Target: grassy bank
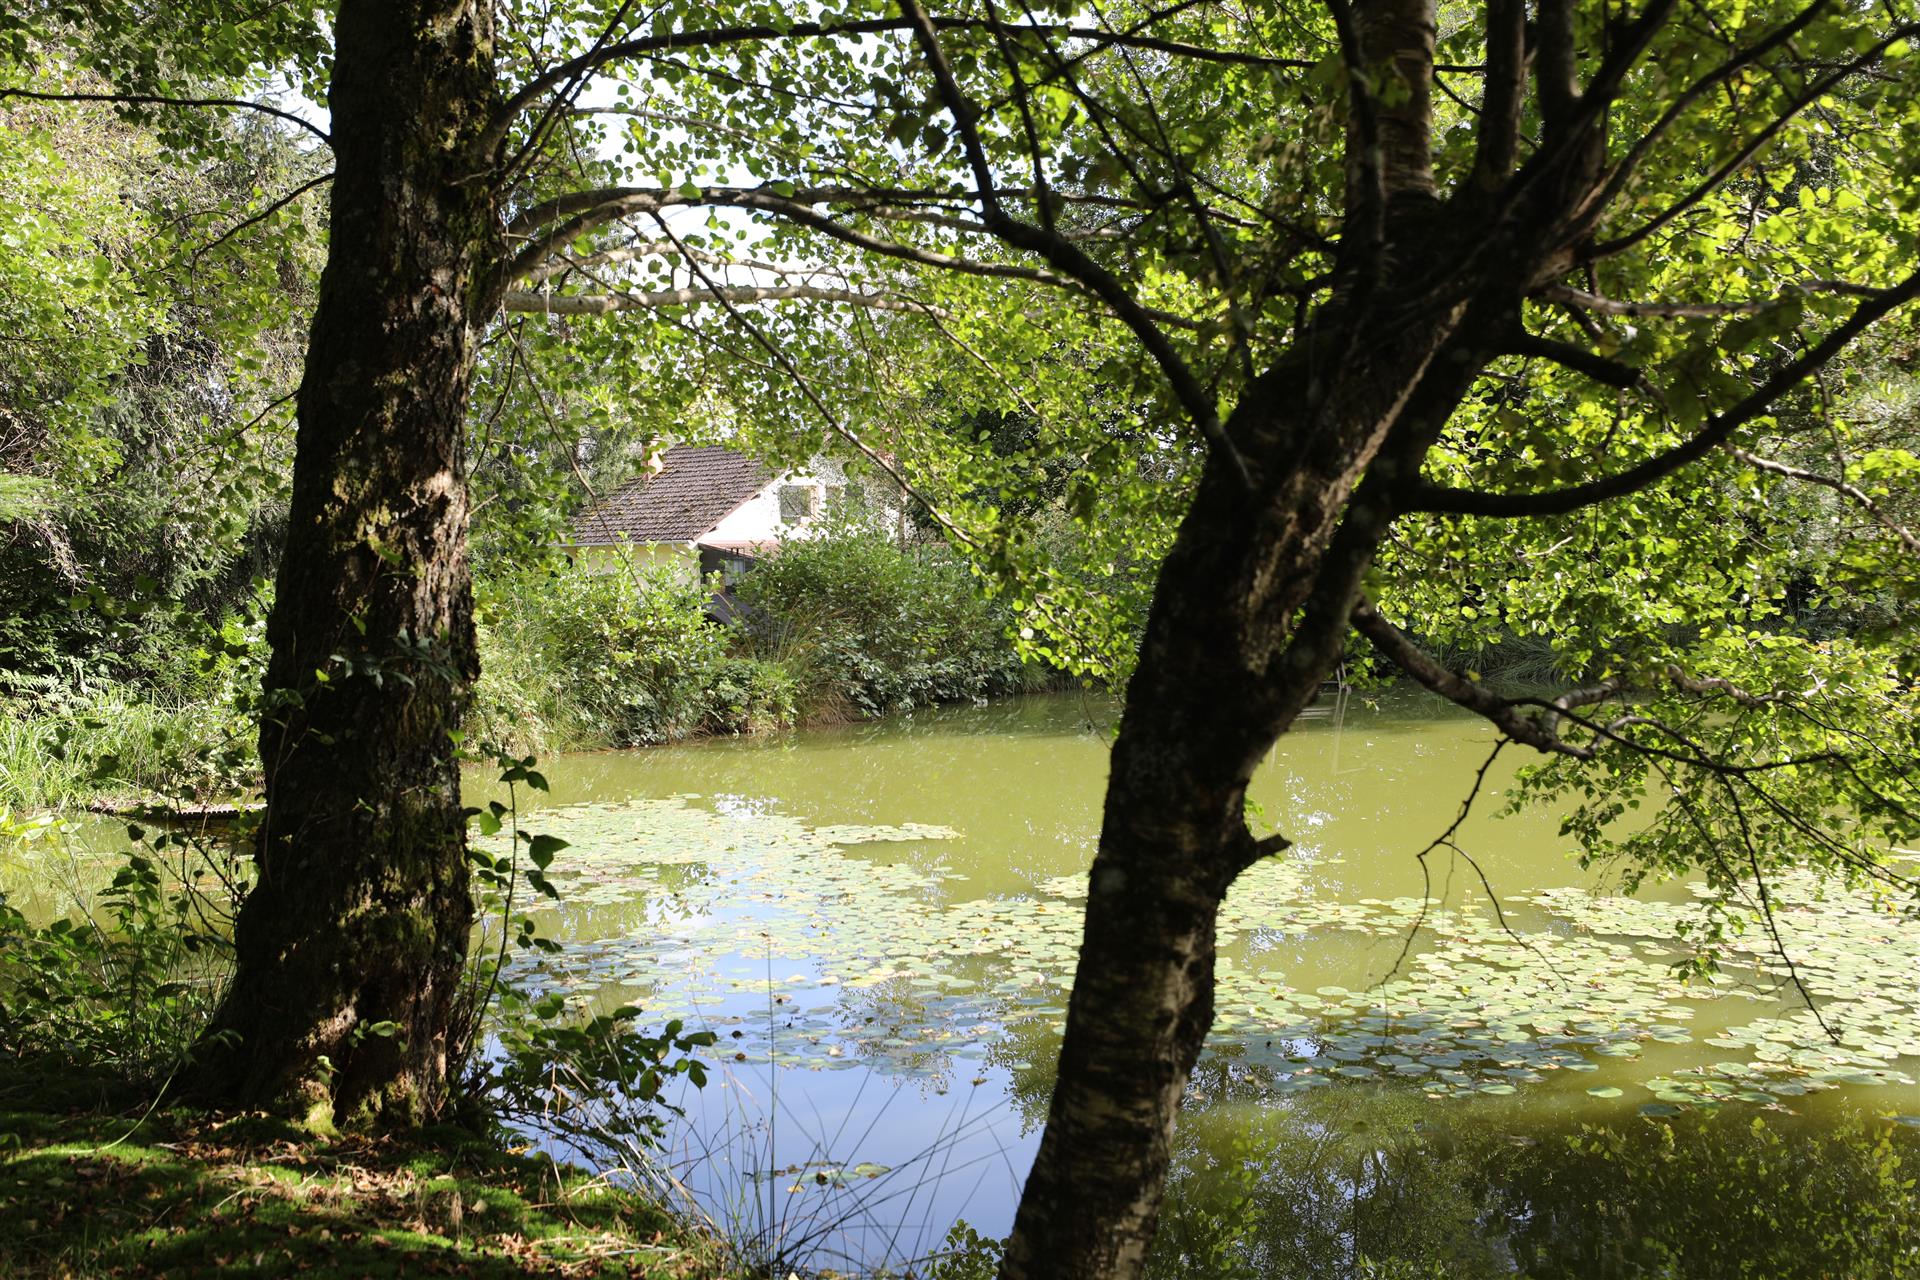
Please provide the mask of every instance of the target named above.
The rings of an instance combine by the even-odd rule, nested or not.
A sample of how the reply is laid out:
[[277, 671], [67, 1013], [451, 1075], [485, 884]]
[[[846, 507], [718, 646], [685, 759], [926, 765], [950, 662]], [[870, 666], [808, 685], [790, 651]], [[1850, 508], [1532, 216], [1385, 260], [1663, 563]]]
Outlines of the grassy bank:
[[323, 1140], [264, 1117], [216, 1117], [177, 1109], [145, 1117], [28, 1096], [0, 1087], [0, 1275], [24, 1278], [211, 1274], [273, 1276], [634, 1276], [680, 1280], [732, 1276], [724, 1247], [641, 1197], [543, 1159], [512, 1156], [463, 1130], [447, 1127], [398, 1138]]

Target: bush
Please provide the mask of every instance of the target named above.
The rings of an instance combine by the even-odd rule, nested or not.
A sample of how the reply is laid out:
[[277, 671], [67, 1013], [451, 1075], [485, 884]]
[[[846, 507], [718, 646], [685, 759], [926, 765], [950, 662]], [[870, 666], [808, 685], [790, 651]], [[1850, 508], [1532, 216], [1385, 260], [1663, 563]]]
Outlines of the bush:
[[863, 713], [875, 714], [1017, 690], [1022, 686], [1021, 665], [1007, 638], [1004, 612], [980, 595], [969, 571], [945, 547], [898, 548], [883, 534], [855, 530], [787, 544], [759, 564], [736, 588], [747, 615], [747, 631], [754, 651], [797, 672], [810, 708], [830, 707], [842, 698]]
[[788, 543], [741, 580], [736, 591], [744, 622], [721, 626], [706, 615], [712, 587], [658, 569], [601, 573], [572, 564], [514, 570], [480, 583], [482, 676], [476, 692], [474, 739], [516, 752], [653, 744], [705, 733], [761, 732], [804, 720], [829, 721], [1031, 689], [1046, 670], [1022, 666], [1010, 642], [1006, 611], [983, 598], [966, 566], [944, 547], [899, 548], [881, 533], [843, 529], [824, 537]]
[[475, 706], [479, 739], [523, 750], [571, 746], [656, 744], [705, 732], [736, 732], [792, 718], [792, 682], [760, 663], [729, 657], [730, 633], [705, 616], [708, 589], [664, 572], [598, 573], [575, 565], [511, 575], [488, 585], [482, 641], [482, 676]]

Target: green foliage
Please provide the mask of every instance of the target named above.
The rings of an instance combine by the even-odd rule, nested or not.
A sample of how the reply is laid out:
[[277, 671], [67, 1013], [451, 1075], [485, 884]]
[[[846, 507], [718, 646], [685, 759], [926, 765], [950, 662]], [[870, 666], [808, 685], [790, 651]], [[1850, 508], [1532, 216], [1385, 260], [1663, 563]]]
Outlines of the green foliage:
[[[512, 736], [516, 706], [531, 711], [562, 743], [628, 746], [664, 742], [704, 732], [730, 731], [775, 717], [779, 708], [767, 705], [780, 691], [728, 661], [728, 634], [705, 616], [706, 589], [664, 570], [597, 572], [588, 567], [554, 565], [506, 576], [485, 586], [486, 618], [482, 635], [482, 679], [477, 694], [480, 738]], [[506, 681], [509, 675], [527, 682], [517, 690]], [[497, 654], [502, 656], [498, 675], [489, 675]]]
[[[122, 1079], [150, 1085], [170, 1075], [184, 1061], [224, 991], [230, 973], [230, 914], [247, 887], [236, 855], [230, 847], [177, 832], [148, 833], [132, 825], [126, 832], [131, 847], [98, 897], [77, 899], [73, 912], [42, 924], [31, 923], [0, 894], [0, 1056], [29, 1057], [58, 1070], [61, 1063], [103, 1069]], [[13, 845], [57, 843], [63, 834], [62, 823], [8, 823], [0, 808], [0, 839]], [[42, 856], [59, 857], [62, 849], [41, 849]]]
[[484, 1094], [485, 1103], [501, 1121], [554, 1135], [577, 1151], [611, 1166], [610, 1153], [625, 1164], [659, 1147], [669, 1116], [681, 1111], [661, 1095], [671, 1082], [682, 1078], [697, 1088], [706, 1084], [705, 1066], [692, 1051], [715, 1043], [713, 1032], [686, 1032], [680, 1019], [669, 1020], [657, 1033], [639, 1029], [640, 1008], [628, 1005], [580, 1019], [558, 994], [530, 1000], [509, 991], [499, 998], [499, 1053], [483, 1064], [474, 1086]]
[[[324, 240], [315, 201], [324, 160], [253, 117], [183, 119], [106, 104], [27, 101], [0, 96], [0, 221], [10, 228], [0, 257], [0, 451], [0, 579], [8, 583], [10, 607], [0, 617], [0, 666], [69, 680], [143, 679], [155, 657], [191, 643], [197, 626], [234, 608], [268, 560], [280, 517], [290, 451], [287, 397], [303, 354], [306, 309]], [[47, 43], [0, 65], [0, 88], [100, 94], [111, 86], [79, 66], [113, 58], [112, 43], [154, 37], [165, 22], [135, 20], [128, 9], [89, 5], [86, 15], [39, 13], [22, 28], [0, 21], [0, 51], [27, 33]], [[68, 608], [76, 593], [114, 601], [167, 602], [138, 631], [102, 626], [96, 611]], [[193, 57], [233, 60], [233, 45], [195, 49]], [[196, 148], [192, 164], [168, 148], [190, 136]], [[179, 73], [176, 64], [139, 73], [149, 78]], [[81, 55], [69, 62], [54, 53], [71, 43]]]
[[748, 611], [747, 628], [756, 650], [799, 669], [817, 707], [840, 697], [865, 715], [1006, 692], [1020, 686], [1020, 661], [1005, 638], [1006, 613], [983, 598], [974, 577], [957, 557], [938, 545], [901, 549], [883, 534], [855, 528], [786, 542], [738, 584], [738, 596]]
[[226, 799], [254, 783], [258, 771], [253, 726], [243, 716], [217, 702], [189, 699], [168, 704], [147, 700], [124, 686], [107, 685], [82, 694], [65, 691], [40, 699], [0, 699], [0, 805], [23, 810], [67, 806], [102, 797], [122, 799]]
[[62, 807], [102, 799], [139, 802], [227, 800], [256, 786], [259, 778], [254, 701], [265, 656], [263, 602], [256, 597], [212, 627], [189, 610], [111, 600], [97, 592], [86, 609], [76, 600], [73, 613], [87, 613], [92, 631], [133, 655], [144, 674], [138, 682], [102, 677], [96, 664], [73, 657], [58, 675], [0, 674], [0, 806], [28, 809]]
[[1005, 1241], [980, 1235], [968, 1222], [962, 1220], [954, 1223], [948, 1230], [940, 1247], [913, 1273], [927, 1280], [993, 1280], [998, 1274], [1005, 1247]]
[[1022, 665], [1007, 637], [1007, 612], [984, 597], [980, 582], [955, 555], [938, 545], [902, 549], [878, 531], [849, 526], [822, 538], [792, 541], [760, 562], [735, 588], [747, 620], [722, 626], [706, 614], [712, 591], [665, 567], [556, 563], [501, 573], [482, 581], [482, 676], [476, 692], [476, 737], [522, 750], [658, 743], [700, 734], [758, 732], [808, 720], [835, 720], [1029, 688], [1034, 668]]

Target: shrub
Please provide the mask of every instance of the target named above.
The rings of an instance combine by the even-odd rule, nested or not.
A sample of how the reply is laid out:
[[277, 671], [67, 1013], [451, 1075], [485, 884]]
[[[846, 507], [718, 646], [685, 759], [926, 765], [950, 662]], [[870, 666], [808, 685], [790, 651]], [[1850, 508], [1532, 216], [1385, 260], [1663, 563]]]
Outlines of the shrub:
[[855, 530], [786, 544], [742, 580], [736, 591], [747, 612], [747, 630], [755, 652], [802, 672], [808, 704], [818, 707], [842, 697], [862, 712], [873, 714], [1015, 690], [1021, 686], [1020, 663], [1006, 637], [1007, 621], [1001, 610], [981, 596], [967, 569], [944, 547], [897, 548], [884, 534]]
[[720, 666], [712, 689], [713, 701], [709, 722], [726, 731], [752, 733], [767, 731], [791, 725], [799, 718], [800, 684], [794, 672], [780, 663], [752, 657], [730, 658]]
[[602, 573], [568, 565], [514, 574], [488, 584], [477, 712], [480, 739], [524, 750], [594, 744], [625, 746], [658, 743], [701, 733], [736, 731], [791, 715], [791, 686], [757, 664], [729, 658], [729, 632], [706, 617], [707, 588], [662, 571]]

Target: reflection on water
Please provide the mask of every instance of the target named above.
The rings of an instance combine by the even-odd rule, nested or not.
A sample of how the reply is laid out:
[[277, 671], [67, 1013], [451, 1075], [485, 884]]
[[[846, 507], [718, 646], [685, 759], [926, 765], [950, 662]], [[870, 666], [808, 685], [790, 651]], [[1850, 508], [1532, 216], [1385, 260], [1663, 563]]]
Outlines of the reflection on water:
[[[1458, 836], [1533, 947], [1516, 947], [1496, 928], [1478, 872], [1440, 861], [1425, 917], [1417, 853], [1451, 820], [1493, 737], [1484, 724], [1420, 696], [1394, 695], [1307, 722], [1279, 746], [1251, 790], [1262, 817], [1297, 843], [1238, 890], [1224, 939], [1222, 1016], [1190, 1098], [1157, 1267], [1170, 1275], [1888, 1275], [1912, 1230], [1913, 1128], [1877, 1116], [1920, 1109], [1911, 1083], [1914, 938], [1881, 937], [1886, 921], [1809, 909], [1801, 937], [1850, 954], [1814, 970], [1833, 1012], [1857, 1012], [1852, 1044], [1825, 1045], [1781, 994], [1761, 955], [1722, 993], [1677, 988], [1666, 971], [1687, 889], [1672, 885], [1638, 904], [1584, 894], [1608, 884], [1566, 858], [1552, 813], [1496, 818], [1512, 773], [1500, 770]], [[1078, 883], [1096, 839], [1111, 704], [1070, 695], [823, 731], [558, 761], [550, 809], [528, 821], [613, 858], [564, 927], [585, 944], [565, 982], [593, 999], [655, 999], [664, 1013], [694, 1012], [722, 1033], [722, 1082], [687, 1100], [689, 1177], [705, 1201], [822, 1265], [911, 1256], [934, 1246], [957, 1216], [989, 1235], [1005, 1233], [1043, 1114], [1077, 932]], [[1860, 955], [1892, 948], [1883, 1001]], [[1856, 1241], [1847, 1263], [1820, 1262], [1833, 1240]], [[1742, 1178], [1752, 1185], [1733, 1214], [1726, 1199]], [[647, 868], [617, 850], [643, 845]]]
[[[1827, 1042], [1781, 990], [1776, 966], [1756, 944], [1719, 992], [1679, 987], [1667, 972], [1686, 886], [1623, 901], [1565, 856], [1552, 813], [1497, 818], [1515, 761], [1505, 756], [1457, 839], [1480, 869], [1436, 861], [1430, 884], [1413, 856], [1449, 823], [1493, 740], [1487, 725], [1420, 696], [1394, 695], [1307, 721], [1279, 746], [1251, 789], [1261, 819], [1296, 841], [1239, 885], [1226, 913], [1219, 1021], [1190, 1093], [1156, 1266], [1163, 1276], [1891, 1276], [1915, 1267], [1919, 1095], [1907, 1073], [1920, 1059], [1920, 928], [1802, 885], [1782, 885], [1791, 942], [1842, 1043]], [[1062, 695], [769, 738], [568, 757], [548, 763], [553, 789], [522, 822], [570, 841], [547, 930], [571, 943], [565, 962], [533, 975], [589, 1006], [631, 1002], [719, 1033], [714, 1084], [687, 1095], [676, 1148], [688, 1184], [713, 1212], [822, 1266], [914, 1257], [936, 1246], [955, 1219], [1004, 1235], [1043, 1119], [1107, 763], [1107, 701]], [[1489, 887], [1527, 943], [1515, 944], [1488, 910]]]
[[1662, 1121], [1634, 1120], [1604, 1125], [1555, 1107], [1493, 1102], [1434, 1103], [1409, 1092], [1364, 1088], [1326, 1092], [1272, 1107], [1217, 1065], [1202, 1067], [1195, 1089], [1210, 1100], [1184, 1115], [1153, 1271], [1157, 1276], [1336, 1279], [1360, 1276], [1469, 1280], [1516, 1275], [1573, 1280], [1655, 1277], [1848, 1277], [1871, 1280], [1920, 1274], [1920, 1203], [1913, 1190], [1920, 1163], [1920, 1133], [1846, 1104], [1799, 1116], [1729, 1110]]

